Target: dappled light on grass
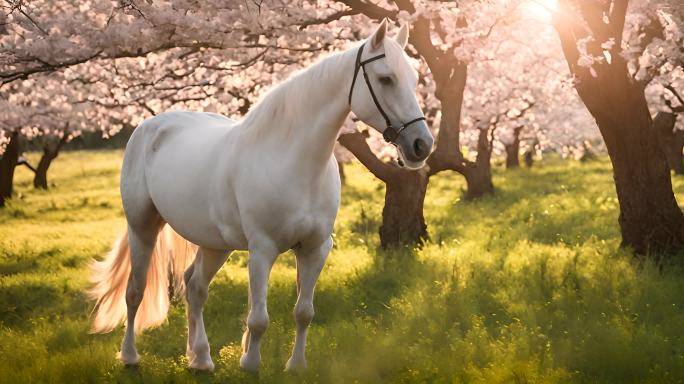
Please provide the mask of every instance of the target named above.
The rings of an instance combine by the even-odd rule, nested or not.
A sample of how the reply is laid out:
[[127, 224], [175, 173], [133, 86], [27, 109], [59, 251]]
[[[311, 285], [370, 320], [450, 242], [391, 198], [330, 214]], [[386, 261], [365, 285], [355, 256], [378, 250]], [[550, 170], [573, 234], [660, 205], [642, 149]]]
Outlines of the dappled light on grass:
[[[217, 370], [212, 375], [187, 369], [185, 307], [182, 300], [174, 299], [167, 324], [142, 334], [139, 345], [143, 357], [139, 368], [125, 368], [114, 358], [121, 338], [121, 329], [107, 335], [88, 335], [90, 303], [85, 302], [86, 260], [104, 253], [123, 226], [118, 193], [119, 152], [66, 153], [54, 170], [55, 187], [49, 193], [32, 191], [29, 184], [20, 184], [21, 199], [12, 200], [11, 209], [0, 212], [0, 358], [0, 377], [7, 382], [120, 382], [124, 383], [209, 382], [443, 382], [672, 382], [684, 376], [684, 279], [679, 256], [666, 264], [636, 260], [628, 250], [619, 250], [618, 213], [608, 160], [604, 159], [586, 164], [549, 158], [536, 168], [502, 172], [495, 167], [496, 195], [473, 202], [462, 200], [462, 177], [445, 173], [431, 180], [426, 201], [426, 219], [431, 238], [422, 249], [378, 250], [377, 228], [384, 191], [359, 165], [349, 166], [335, 233], [336, 243], [315, 292], [316, 315], [310, 331], [308, 355], [310, 371], [296, 376], [282, 371], [290, 352], [294, 327], [292, 309], [296, 297], [294, 255], [284, 253], [275, 264], [269, 288], [270, 325], [264, 339], [262, 370], [257, 377], [238, 370], [247, 298], [246, 253], [234, 253], [211, 285], [204, 316]], [[675, 192], [684, 198], [684, 179], [674, 178]], [[50, 208], [49, 219], [37, 213]], [[26, 214], [18, 217], [11, 213], [20, 210]], [[29, 175], [19, 173], [20, 182]]]

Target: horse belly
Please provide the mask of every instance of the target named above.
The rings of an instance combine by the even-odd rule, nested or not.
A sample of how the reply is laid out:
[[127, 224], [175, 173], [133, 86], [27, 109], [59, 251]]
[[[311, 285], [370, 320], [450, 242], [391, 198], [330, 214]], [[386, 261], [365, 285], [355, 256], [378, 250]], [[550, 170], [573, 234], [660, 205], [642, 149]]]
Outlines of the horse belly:
[[146, 179], [152, 200], [163, 219], [177, 232], [186, 239], [198, 245], [214, 249], [239, 249], [245, 242], [241, 230], [234, 197], [231, 198], [229, 188], [219, 188], [228, 175], [218, 170], [225, 168], [217, 160], [226, 157], [218, 155], [215, 144], [226, 130], [212, 127], [161, 126], [148, 150]]

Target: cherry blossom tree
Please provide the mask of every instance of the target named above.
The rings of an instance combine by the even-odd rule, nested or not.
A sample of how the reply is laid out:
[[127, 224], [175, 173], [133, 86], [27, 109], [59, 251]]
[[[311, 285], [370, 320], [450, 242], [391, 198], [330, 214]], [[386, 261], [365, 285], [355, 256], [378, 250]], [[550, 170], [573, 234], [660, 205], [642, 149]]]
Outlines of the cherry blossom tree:
[[[681, 16], [682, 8], [678, 1], [633, 1], [630, 8], [628, 0], [593, 1], [559, 0], [554, 15], [554, 25], [558, 33], [569, 69], [575, 80], [575, 87], [584, 104], [597, 122], [613, 165], [614, 177], [620, 208], [619, 221], [624, 245], [631, 246], [640, 254], [678, 249], [684, 246], [684, 218], [673, 194], [669, 170], [655, 131], [645, 95], [645, 89], [655, 73], [666, 63], [681, 62], [682, 31]], [[625, 39], [626, 31], [635, 28], [654, 12], [664, 26], [663, 39], [654, 34], [645, 34], [639, 39]]]
[[[302, 2], [293, 7], [287, 2], [239, 2], [137, 1], [101, 2], [95, 3], [65, 0], [57, 2], [36, 0], [32, 1], [4, 1], [3, 6], [3, 28], [0, 49], [0, 78], [3, 96], [16, 92], [12, 84], [34, 81], [60, 84], [68, 96], [65, 102], [77, 108], [80, 124], [69, 123], [71, 129], [101, 129], [107, 134], [116, 132], [124, 124], [136, 125], [143, 118], [171, 107], [212, 110], [229, 115], [236, 115], [245, 110], [269, 86], [287, 74], [291, 66], [303, 67], [320, 52], [339, 48], [348, 41], [359, 39], [359, 26], [370, 26], [371, 22], [351, 22], [348, 17], [362, 12], [336, 2]], [[437, 53], [428, 36], [423, 33], [423, 40]], [[22, 127], [12, 132], [28, 131]]]
[[[468, 185], [467, 198], [476, 198], [493, 192], [488, 158], [483, 154], [479, 160], [472, 161], [464, 157], [459, 144], [461, 111], [470, 49], [478, 44], [508, 6], [487, 7], [491, 12], [490, 17], [469, 19], [469, 15], [479, 14], [473, 4], [469, 7], [454, 3], [398, 1], [391, 3], [375, 3], [353, 0], [341, 2], [349, 13], [360, 13], [374, 21], [386, 18], [411, 25], [409, 43], [428, 68], [431, 76], [421, 76], [421, 89], [428, 90], [425, 94], [426, 101], [432, 101], [434, 106], [427, 108], [431, 123], [437, 130], [436, 147], [425, 168], [417, 171], [410, 171], [391, 163], [386, 163], [378, 159], [370, 149], [363, 135], [359, 133], [340, 136], [340, 142], [354, 154], [373, 174], [385, 183], [386, 191], [383, 218], [380, 234], [382, 246], [419, 242], [428, 234], [423, 215], [423, 205], [429, 177], [444, 170], [454, 170], [464, 175]], [[440, 111], [432, 117], [430, 112], [433, 108]], [[488, 141], [485, 133], [483, 140]]]
[[[681, 20], [676, 19], [679, 15], [671, 15], [660, 13], [651, 9], [629, 19], [631, 26], [626, 32], [631, 48], [630, 54], [636, 58], [632, 62], [632, 70], [643, 81], [648, 83], [645, 91], [647, 100], [653, 119], [653, 126], [665, 155], [669, 168], [679, 175], [684, 174], [684, 160], [682, 154], [684, 143], [684, 127], [677, 124], [678, 114], [684, 111], [684, 104], [681, 93], [684, 89], [684, 52], [682, 48], [684, 40], [676, 27], [683, 24]], [[670, 52], [665, 56], [663, 52]]]
[[[64, 144], [79, 133], [68, 128], [68, 122], [72, 113], [72, 108], [62, 106], [64, 99], [60, 99], [59, 92], [53, 93], [50, 84], [43, 88], [38, 88], [33, 80], [29, 80], [7, 86], [8, 90], [7, 97], [0, 101], [0, 106], [3, 111], [0, 120], [0, 124], [2, 139], [0, 145], [4, 152], [0, 161], [0, 206], [12, 193], [12, 181], [15, 167], [20, 164], [26, 164], [36, 175], [34, 185], [38, 188], [47, 188], [46, 173], [51, 161], [56, 157], [59, 149]], [[37, 137], [44, 139], [44, 154], [37, 168], [32, 167], [21, 156], [23, 148], [22, 142], [27, 138]]]
[[478, 59], [471, 64], [465, 102], [466, 118], [463, 125], [468, 125], [473, 118], [495, 122], [494, 134], [497, 140], [492, 149], [495, 155], [505, 155], [507, 169], [519, 166], [519, 156], [522, 144], [527, 164], [531, 164], [535, 155], [540, 156], [545, 151], [563, 152], [563, 148], [579, 148], [583, 142], [596, 140], [598, 136], [595, 123], [591, 117], [584, 109], [572, 86], [563, 55], [553, 28], [550, 24], [551, 14], [538, 1], [528, 1], [520, 4], [513, 15], [494, 29], [483, 48], [478, 53]]
[[[445, 170], [454, 170], [464, 175], [468, 184], [467, 199], [492, 193], [490, 158], [496, 145], [491, 123], [482, 130], [460, 122], [468, 64], [490, 59], [494, 48], [485, 43], [504, 41], [505, 34], [495, 40], [498, 28], [510, 25], [522, 1], [494, 1], [486, 4], [476, 1], [456, 3], [427, 2], [301, 1], [294, 6], [286, 1], [250, 2], [134, 1], [98, 2], [25, 0], [2, 3], [3, 29], [0, 33], [0, 95], [8, 97], [14, 109], [22, 103], [36, 111], [21, 116], [44, 113], [41, 102], [47, 101], [56, 117], [39, 124], [33, 121], [11, 122], [10, 116], [0, 116], [6, 133], [19, 132], [28, 137], [59, 138], [46, 141], [45, 164], [56, 154], [61, 141], [88, 130], [100, 131], [105, 136], [111, 136], [124, 126], [134, 126], [145, 118], [171, 108], [211, 111], [234, 117], [244, 114], [266, 89], [289, 74], [293, 69], [304, 67], [322, 53], [340, 49], [364, 36], [375, 20], [388, 17], [397, 22], [412, 23], [411, 52], [420, 67], [420, 94], [438, 139], [436, 150], [425, 169], [417, 172], [409, 171], [382, 160], [392, 150], [375, 135], [366, 138], [359, 133], [340, 139], [373, 173], [386, 183], [387, 193], [381, 232], [383, 244], [411, 242], [427, 235], [422, 209], [429, 176]], [[503, 119], [497, 119], [502, 133], [524, 105], [519, 105], [526, 92], [516, 92], [514, 100], [504, 100], [504, 93], [496, 91]], [[467, 157], [460, 149], [472, 142], [474, 158]], [[524, 78], [517, 74], [516, 81], [505, 83], [510, 87], [519, 87]], [[475, 83], [485, 89], [493, 84]], [[43, 177], [37, 184], [48, 185]]]
[[13, 170], [18, 162], [17, 144], [20, 137], [39, 138], [45, 142], [44, 154], [37, 168], [35, 186], [42, 188], [47, 187], [47, 169], [63, 143], [84, 131], [100, 131], [106, 137], [116, 133], [125, 125], [134, 126], [145, 118], [170, 108], [200, 109], [235, 116], [245, 113], [262, 92], [296, 66], [307, 63], [321, 52], [337, 48], [346, 41], [338, 35], [345, 32], [344, 28], [309, 28], [305, 34], [299, 31], [302, 26], [320, 24], [319, 17], [335, 7], [321, 11], [311, 2], [302, 2], [300, 7], [291, 8], [287, 2], [253, 3], [249, 2], [135, 1], [97, 2], [68, 0], [52, 1], [6, 0], [0, 4], [0, 99], [7, 103], [0, 117], [0, 153], [7, 148], [2, 158], [2, 202], [11, 194]]
[[[184, 0], [93, 2], [87, 1], [5, 0], [0, 7], [0, 98], [12, 112], [0, 115], [4, 145], [11, 150], [12, 137], [46, 137], [44, 170], [64, 141], [90, 129], [109, 137], [125, 126], [134, 126], [143, 119], [168, 109], [178, 108], [218, 112], [236, 118], [244, 114], [270, 86], [327, 52], [342, 49], [351, 41], [357, 41], [374, 25], [373, 20], [389, 19], [412, 26], [409, 51], [420, 71], [419, 90], [425, 111], [437, 137], [437, 146], [425, 169], [411, 172], [383, 159], [391, 158], [392, 149], [375, 134], [349, 133], [339, 139], [374, 175], [387, 184], [381, 236], [383, 246], [418, 241], [427, 234], [422, 208], [429, 177], [441, 171], [453, 170], [464, 175], [468, 186], [465, 198], [476, 198], [492, 193], [491, 156], [509, 152], [516, 161], [521, 141], [527, 141], [528, 155], [535, 150], [568, 148], [567, 141], [583, 142], [579, 133], [593, 127], [568, 98], [567, 75], [558, 75], [559, 50], [535, 22], [533, 26], [521, 16], [530, 15], [529, 0], [464, 1], [456, 3], [410, 0], [373, 2], [360, 0], [335, 1], [261, 2], [197, 2]], [[2, 160], [12, 169], [17, 162], [8, 150]], [[648, 62], [629, 72], [650, 74]], [[46, 177], [35, 183], [47, 186]]]
[[[568, 75], [559, 72], [563, 63], [557, 41], [547, 38], [543, 44], [554, 45], [556, 52], [537, 55], [529, 44], [532, 39], [536, 45], [540, 27], [549, 30], [548, 24], [536, 23], [533, 29], [524, 16], [529, 15], [523, 7], [525, 1], [460, 2], [456, 3], [404, 1], [373, 3], [361, 1], [341, 1], [353, 12], [360, 12], [372, 19], [378, 20], [386, 17], [411, 24], [410, 47], [423, 59], [420, 73], [424, 75], [420, 81], [426, 113], [436, 132], [436, 149], [429, 159], [427, 169], [412, 172], [378, 160], [367, 146], [362, 134], [344, 135], [339, 140], [376, 176], [386, 184], [386, 196], [380, 242], [385, 245], [418, 241], [427, 234], [422, 212], [423, 201], [430, 176], [448, 170], [459, 172], [465, 177], [467, 184], [466, 199], [478, 198], [494, 192], [491, 173], [491, 158], [497, 147], [496, 137], [506, 140], [506, 132], [513, 131], [522, 124], [530, 127], [529, 147], [541, 148], [543, 133], [530, 110], [533, 106], [550, 110], [554, 107], [553, 102], [572, 98], [567, 88], [553, 97]], [[593, 124], [585, 116], [583, 129], [592, 128]], [[464, 106], [466, 119], [461, 120], [461, 110]], [[463, 147], [470, 148], [467, 153], [462, 152]]]
[[662, 102], [666, 105], [666, 109], [658, 111], [653, 119], [653, 126], [661, 146], [665, 154], [669, 168], [678, 175], [684, 175], [684, 129], [677, 126], [678, 114], [684, 112], [684, 100], [677, 89], [672, 84], [668, 84], [663, 87], [673, 96], [675, 101], [662, 96]]

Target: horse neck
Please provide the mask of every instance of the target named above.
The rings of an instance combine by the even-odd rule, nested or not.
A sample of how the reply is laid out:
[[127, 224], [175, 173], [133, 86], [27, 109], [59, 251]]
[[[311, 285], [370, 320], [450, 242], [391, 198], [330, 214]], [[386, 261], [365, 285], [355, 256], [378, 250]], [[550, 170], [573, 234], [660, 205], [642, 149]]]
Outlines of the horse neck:
[[354, 51], [345, 51], [322, 60], [306, 70], [292, 77], [272, 91], [256, 108], [247, 115], [244, 121], [245, 133], [253, 138], [252, 145], [261, 146], [267, 151], [280, 154], [280, 161], [292, 160], [298, 163], [298, 168], [324, 169], [332, 155], [335, 143], [341, 127], [350, 110], [347, 100], [347, 91], [351, 83], [354, 67]]

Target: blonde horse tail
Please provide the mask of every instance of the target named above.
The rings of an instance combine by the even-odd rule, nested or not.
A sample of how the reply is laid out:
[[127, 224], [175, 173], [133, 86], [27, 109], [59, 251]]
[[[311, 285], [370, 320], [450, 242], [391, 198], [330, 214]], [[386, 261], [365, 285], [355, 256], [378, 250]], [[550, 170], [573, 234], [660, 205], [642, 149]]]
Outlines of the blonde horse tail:
[[[176, 295], [183, 294], [185, 287], [183, 276], [185, 269], [194, 261], [197, 246], [185, 240], [168, 226], [164, 225], [158, 234], [155, 246], [153, 249], [147, 274], [145, 292], [135, 317], [135, 330], [138, 334], [144, 329], [158, 325], [165, 321], [169, 306], [170, 283]], [[95, 316], [91, 329], [91, 333], [108, 333], [125, 321], [127, 313], [126, 292], [131, 266], [127, 232], [118, 239], [109, 253], [102, 261], [93, 260], [90, 266], [91, 273], [90, 280], [93, 285], [88, 291], [88, 296], [96, 302]]]

